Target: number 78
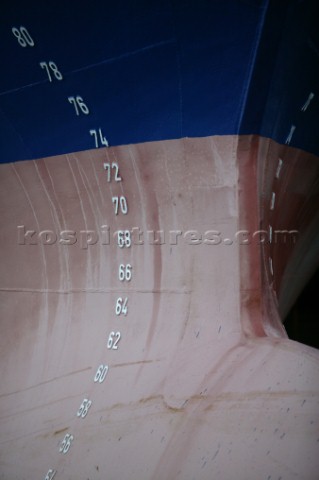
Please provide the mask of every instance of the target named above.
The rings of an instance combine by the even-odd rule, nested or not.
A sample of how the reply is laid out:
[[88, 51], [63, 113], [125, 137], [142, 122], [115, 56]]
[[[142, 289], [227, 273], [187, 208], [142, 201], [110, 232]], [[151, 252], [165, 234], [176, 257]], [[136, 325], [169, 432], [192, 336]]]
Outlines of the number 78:
[[53, 73], [55, 78], [58, 80], [62, 80], [64, 78], [63, 77], [57, 66], [54, 62], [50, 61], [48, 63], [46, 62], [40, 62], [40, 66], [42, 69], [46, 69], [47, 74], [50, 82], [52, 82], [52, 78], [51, 73]]

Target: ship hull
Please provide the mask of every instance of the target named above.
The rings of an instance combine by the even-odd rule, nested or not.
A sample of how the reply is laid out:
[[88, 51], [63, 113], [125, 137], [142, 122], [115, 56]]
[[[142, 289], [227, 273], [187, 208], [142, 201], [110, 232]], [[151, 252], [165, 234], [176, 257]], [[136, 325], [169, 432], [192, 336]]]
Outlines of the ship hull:
[[[43, 478], [55, 474], [56, 478], [187, 479], [235, 478], [239, 479], [274, 478], [316, 479], [318, 468], [318, 351], [288, 339], [276, 309], [285, 272], [296, 248], [295, 242], [281, 244], [263, 233], [290, 226], [287, 222], [294, 212], [279, 203], [269, 204], [275, 183], [299, 177], [298, 163], [317, 165], [304, 187], [302, 208], [308, 205], [304, 231], [317, 217], [305, 195], [318, 176], [318, 158], [263, 138], [227, 136], [155, 142], [88, 151], [1, 166], [2, 244], [2, 303], [4, 310], [1, 339], [1, 475], [3, 479]], [[125, 196], [127, 211], [117, 210], [113, 197]], [[131, 277], [121, 278], [120, 265], [131, 265]], [[127, 310], [117, 311], [118, 298], [127, 299]], [[101, 365], [109, 368], [102, 382], [98, 372]], [[129, 230], [130, 246], [118, 235]], [[112, 162], [118, 164], [118, 171], [108, 169]], [[284, 162], [278, 177], [278, 158]], [[91, 402], [87, 411], [80, 405]]]

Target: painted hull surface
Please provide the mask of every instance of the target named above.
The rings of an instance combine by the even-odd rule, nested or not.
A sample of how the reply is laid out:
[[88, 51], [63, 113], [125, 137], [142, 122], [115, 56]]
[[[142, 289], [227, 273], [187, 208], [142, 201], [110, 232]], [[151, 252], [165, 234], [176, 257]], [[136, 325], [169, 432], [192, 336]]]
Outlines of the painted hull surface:
[[0, 32], [2, 74], [0, 80], [0, 267], [1, 325], [0, 348], [0, 480], [104, 479], [129, 480], [318, 480], [319, 462], [319, 351], [288, 340], [282, 320], [318, 265], [319, 199], [319, 102], [317, 2], [310, 0], [144, 1], [101, 2], [11, 1], [4, 2]]
[[[1, 294], [4, 311], [1, 340], [1, 479], [43, 478], [55, 474], [55, 478], [187, 479], [236, 478], [246, 480], [259, 478], [316, 479], [318, 470], [318, 392], [319, 356], [318, 351], [288, 340], [275, 309], [275, 295], [269, 287], [269, 279], [274, 273], [263, 267], [263, 259], [267, 254], [262, 243], [237, 232], [259, 230], [259, 213], [257, 184], [258, 156], [270, 141], [249, 137], [228, 136], [158, 142], [90, 151], [2, 166], [2, 274]], [[113, 197], [125, 196], [128, 212], [115, 214]], [[121, 281], [120, 265], [130, 265], [130, 279]], [[118, 232], [130, 231], [131, 244], [120, 241]], [[116, 306], [119, 298], [128, 301], [118, 316]], [[105, 164], [118, 164], [109, 177]], [[108, 374], [101, 376], [102, 366], [108, 366]]]

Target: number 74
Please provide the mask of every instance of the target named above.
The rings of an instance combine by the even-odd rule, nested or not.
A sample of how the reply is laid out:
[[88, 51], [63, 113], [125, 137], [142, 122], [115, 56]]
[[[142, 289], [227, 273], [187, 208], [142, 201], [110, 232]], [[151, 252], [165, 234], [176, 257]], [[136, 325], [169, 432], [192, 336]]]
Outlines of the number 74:
[[98, 132], [94, 129], [90, 130], [90, 134], [93, 136], [94, 136], [95, 143], [95, 147], [98, 148], [103, 145], [107, 147], [109, 146], [107, 139], [103, 136], [101, 129], [100, 127], [98, 130]]

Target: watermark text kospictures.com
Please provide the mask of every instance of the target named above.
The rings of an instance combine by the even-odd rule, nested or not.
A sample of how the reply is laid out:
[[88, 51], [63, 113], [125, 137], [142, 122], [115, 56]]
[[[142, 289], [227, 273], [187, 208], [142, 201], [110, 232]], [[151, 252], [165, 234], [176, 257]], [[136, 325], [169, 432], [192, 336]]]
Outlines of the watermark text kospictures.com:
[[27, 228], [24, 224], [17, 227], [17, 240], [19, 245], [41, 245], [48, 246], [53, 245], [70, 246], [74, 245], [82, 249], [87, 249], [91, 246], [99, 244], [105, 246], [114, 244], [121, 247], [135, 245], [162, 245], [166, 244], [171, 246], [186, 245], [231, 245], [236, 244], [243, 245], [273, 243], [276, 244], [296, 244], [299, 231], [282, 229], [272, 231], [270, 236], [268, 230], [257, 230], [253, 232], [246, 230], [238, 230], [232, 235], [223, 235], [223, 232], [214, 229], [206, 230], [202, 232], [197, 229], [192, 229], [184, 230], [180, 229], [160, 230], [151, 230], [144, 231], [138, 227], [133, 227], [129, 229], [117, 230], [112, 232], [110, 227], [106, 225], [102, 225], [98, 231], [93, 229], [82, 229], [78, 231], [71, 229], [65, 229], [58, 232], [48, 229], [39, 231]]

